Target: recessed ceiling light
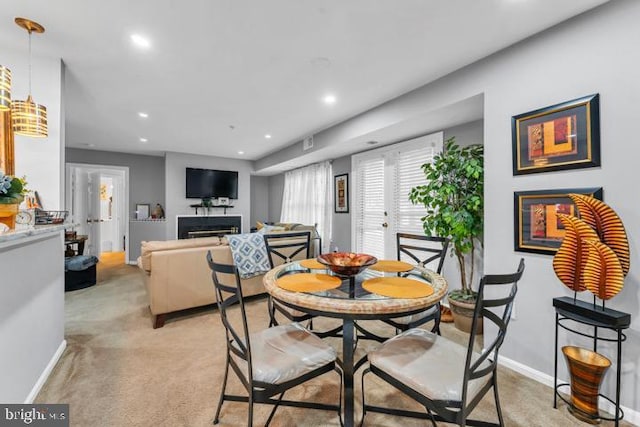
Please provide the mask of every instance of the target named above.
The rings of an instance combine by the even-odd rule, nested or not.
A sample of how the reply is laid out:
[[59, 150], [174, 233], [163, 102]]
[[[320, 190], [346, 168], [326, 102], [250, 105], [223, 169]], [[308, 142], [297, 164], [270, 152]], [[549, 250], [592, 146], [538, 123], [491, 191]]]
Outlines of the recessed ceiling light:
[[240, 155], [243, 155], [244, 153], [244, 151], [238, 151], [239, 156]]
[[146, 49], [150, 48], [151, 44], [149, 39], [139, 34], [132, 34], [130, 37], [134, 45], [141, 48]]
[[267, 139], [271, 139], [272, 136], [269, 134], [265, 134], [264, 138], [265, 137]]
[[143, 112], [139, 112], [138, 115], [139, 117], [143, 118], [147, 118], [149, 117], [148, 113]]
[[148, 141], [148, 139], [146, 138], [139, 138], [139, 141], [142, 143], [147, 143]]
[[336, 96], [332, 94], [328, 94], [323, 97], [323, 102], [328, 105], [330, 105], [334, 104], [337, 100]]

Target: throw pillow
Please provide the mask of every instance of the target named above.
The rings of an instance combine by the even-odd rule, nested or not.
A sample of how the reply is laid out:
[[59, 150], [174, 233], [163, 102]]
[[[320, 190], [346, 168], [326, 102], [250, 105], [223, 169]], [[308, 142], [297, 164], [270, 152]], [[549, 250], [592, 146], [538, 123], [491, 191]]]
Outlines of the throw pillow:
[[263, 225], [263, 227], [259, 229], [258, 230], [257, 232], [261, 234], [265, 234], [273, 232], [279, 232], [286, 231], [285, 227], [267, 225]]
[[267, 253], [266, 245], [264, 240], [264, 236], [259, 233], [247, 233], [243, 234], [237, 234], [225, 236], [228, 240], [234, 263], [238, 270], [240, 277], [244, 279], [252, 277], [270, 270], [271, 268]]

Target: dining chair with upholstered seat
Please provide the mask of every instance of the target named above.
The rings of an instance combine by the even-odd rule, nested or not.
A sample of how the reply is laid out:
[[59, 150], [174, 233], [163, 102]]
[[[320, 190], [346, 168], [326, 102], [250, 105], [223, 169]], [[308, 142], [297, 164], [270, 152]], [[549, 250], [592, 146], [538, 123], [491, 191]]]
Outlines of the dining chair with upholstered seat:
[[[288, 263], [302, 253], [305, 259], [310, 257], [311, 249], [311, 234], [307, 231], [302, 232], [291, 232], [283, 233], [265, 234], [264, 238], [271, 268], [276, 266], [275, 260], [277, 259], [283, 263]], [[292, 309], [279, 303], [270, 296], [268, 298], [268, 306], [270, 321], [269, 326], [277, 326], [276, 311], [292, 322], [301, 322], [309, 320], [309, 328], [313, 328], [312, 320], [314, 316], [297, 310]]]
[[[363, 374], [362, 385], [364, 415], [368, 411], [427, 419], [436, 427], [436, 420], [461, 425], [504, 426], [497, 385], [497, 366], [499, 350], [504, 340], [511, 316], [518, 283], [524, 271], [524, 260], [521, 259], [517, 270], [514, 274], [486, 275], [481, 279], [469, 341], [466, 347], [439, 335], [419, 328], [409, 330], [388, 340], [378, 348], [367, 355], [370, 364]], [[365, 377], [370, 371], [426, 408], [427, 413], [401, 410], [365, 405]], [[498, 423], [467, 419], [469, 415], [483, 397], [493, 387], [498, 419]], [[475, 352], [474, 345], [477, 333], [476, 326], [481, 318], [494, 324], [497, 329], [495, 337], [489, 343], [485, 335], [485, 349], [481, 352]]]
[[[248, 426], [252, 427], [254, 404], [258, 403], [274, 405], [265, 425], [269, 425], [279, 405], [336, 411], [341, 417], [342, 374], [336, 364], [336, 352], [331, 346], [297, 323], [271, 327], [257, 332], [249, 333], [241, 283], [237, 268], [233, 265], [219, 264], [214, 262], [209, 251], [207, 258], [212, 274], [218, 309], [226, 335], [226, 356], [225, 369], [219, 401], [213, 423], [218, 424], [222, 406], [225, 401], [248, 402]], [[340, 397], [337, 405], [283, 400], [286, 391], [307, 381], [331, 371], [337, 372], [340, 378]], [[230, 395], [225, 392], [230, 367], [247, 391], [247, 396]], [[240, 316], [228, 316], [232, 306], [238, 309]]]
[[[406, 260], [424, 267], [431, 267], [436, 273], [441, 274], [442, 269], [449, 245], [449, 239], [435, 236], [418, 235], [406, 233], [397, 233], [397, 257], [398, 261]], [[405, 317], [384, 320], [384, 322], [396, 328], [397, 331], [406, 331], [424, 324], [433, 321], [434, 325], [430, 331], [440, 334], [441, 305], [438, 303], [422, 312]]]

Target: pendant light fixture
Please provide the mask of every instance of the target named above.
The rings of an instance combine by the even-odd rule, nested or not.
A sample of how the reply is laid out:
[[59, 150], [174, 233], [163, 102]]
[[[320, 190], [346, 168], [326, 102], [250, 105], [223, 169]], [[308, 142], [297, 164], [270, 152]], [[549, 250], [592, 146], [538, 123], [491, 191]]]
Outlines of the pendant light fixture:
[[11, 71], [7, 68], [1, 65], [0, 66], [0, 113], [4, 111], [10, 110], [11, 102]]
[[35, 22], [25, 18], [15, 18], [15, 23], [29, 33], [29, 94], [26, 101], [13, 100], [11, 104], [13, 130], [17, 134], [26, 136], [43, 138], [48, 136], [47, 115], [46, 106], [33, 102], [31, 91], [31, 36], [33, 32], [42, 34], [45, 30], [43, 26]]

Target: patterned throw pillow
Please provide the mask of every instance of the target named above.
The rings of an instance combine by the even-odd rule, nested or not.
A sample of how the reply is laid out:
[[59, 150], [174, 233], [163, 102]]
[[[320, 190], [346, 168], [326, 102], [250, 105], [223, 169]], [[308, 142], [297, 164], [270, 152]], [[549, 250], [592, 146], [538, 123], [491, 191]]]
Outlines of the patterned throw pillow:
[[270, 266], [263, 234], [257, 233], [246, 233], [244, 234], [226, 235], [232, 254], [234, 264], [238, 269], [240, 277], [244, 279], [252, 277], [261, 274], [270, 270]]

